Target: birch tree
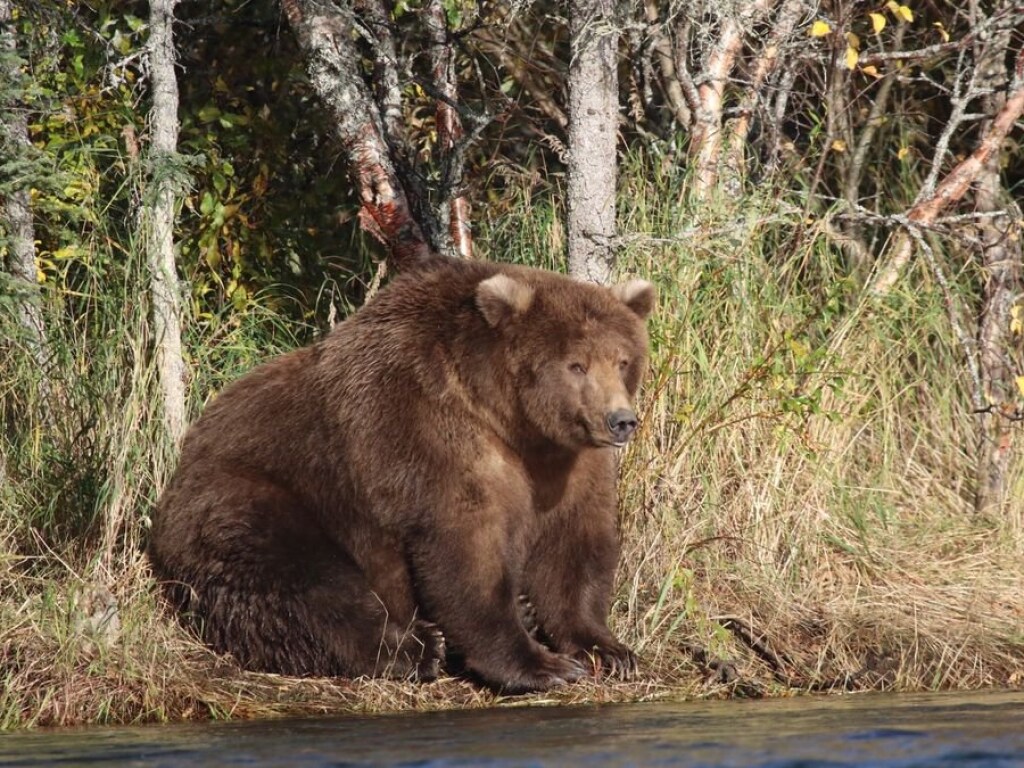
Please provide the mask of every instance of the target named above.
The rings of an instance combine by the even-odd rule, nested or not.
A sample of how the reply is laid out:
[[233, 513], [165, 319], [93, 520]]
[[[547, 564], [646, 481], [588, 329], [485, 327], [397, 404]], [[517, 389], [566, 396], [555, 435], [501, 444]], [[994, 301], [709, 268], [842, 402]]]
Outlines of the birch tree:
[[570, 54], [568, 81], [568, 158], [567, 223], [569, 271], [575, 278], [603, 284], [611, 283], [615, 259], [613, 241], [616, 231], [616, 219], [618, 108], [617, 45], [619, 34], [616, 24], [614, 0], [574, 0], [569, 4]]
[[800, 37], [807, 32], [800, 27], [814, 12], [814, 4], [806, 0], [767, 0], [682, 3], [645, 0], [642, 7], [643, 21], [647, 28], [656, 81], [676, 122], [687, 131], [689, 161], [693, 179], [692, 191], [697, 200], [705, 200], [717, 191], [722, 170], [728, 168], [732, 177], [743, 176], [746, 146], [756, 117], [766, 135], [778, 130], [787, 112], [793, 69], [782, 66], [802, 44]]
[[0, 0], [0, 67], [4, 81], [0, 95], [0, 193], [3, 199], [1, 226], [4, 230], [6, 251], [6, 270], [9, 274], [19, 323], [32, 356], [43, 375], [43, 383], [46, 390], [46, 374], [50, 353], [41, 306], [41, 294], [37, 277], [34, 227], [30, 202], [31, 152], [26, 107], [20, 100], [25, 84], [21, 69], [23, 62], [18, 53], [12, 0]]
[[173, 20], [177, 0], [151, 0], [149, 55], [152, 100], [150, 161], [151, 183], [150, 196], [141, 213], [150, 275], [152, 318], [155, 354], [165, 425], [175, 444], [180, 443], [187, 425], [185, 402], [185, 367], [182, 353], [181, 330], [181, 301], [174, 249], [174, 230], [176, 199], [176, 172], [178, 129], [178, 89], [174, 66]]
[[[361, 202], [360, 225], [384, 244], [394, 265], [399, 268], [430, 258], [434, 252], [471, 255], [467, 204], [459, 192], [465, 149], [487, 122], [486, 116], [475, 118], [459, 108], [451, 42], [442, 2], [431, 2], [416, 10], [428, 42], [429, 77], [417, 77], [414, 71], [417, 56], [396, 42], [390, 4], [379, 0], [363, 0], [353, 3], [330, 0], [282, 0], [282, 7], [303, 54], [312, 87], [334, 122], [335, 136], [346, 155], [350, 174]], [[436, 165], [428, 171], [407, 127], [403, 88], [413, 80], [436, 101]], [[364, 75], [364, 58], [353, 32], [357, 31], [372, 53], [372, 76]]]
[[[461, 174], [461, 167], [457, 166], [453, 158], [458, 142], [464, 135], [461, 120], [455, 105], [458, 97], [453, 46], [450, 37], [443, 0], [430, 0], [426, 9], [426, 25], [430, 35], [431, 47], [431, 72], [439, 95], [435, 112], [438, 149], [442, 168]], [[452, 195], [443, 195], [436, 210], [442, 227], [447, 227], [452, 250], [463, 258], [471, 258], [473, 254], [468, 200], [462, 194]], [[452, 187], [457, 184], [458, 178], [448, 178], [444, 183]]]

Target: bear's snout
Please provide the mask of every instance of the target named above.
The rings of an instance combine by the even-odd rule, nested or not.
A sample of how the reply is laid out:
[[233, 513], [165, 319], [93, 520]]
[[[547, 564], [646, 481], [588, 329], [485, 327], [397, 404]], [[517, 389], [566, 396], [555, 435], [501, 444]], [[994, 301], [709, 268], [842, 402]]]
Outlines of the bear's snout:
[[638, 423], [636, 415], [631, 409], [626, 408], [622, 408], [611, 412], [606, 417], [606, 423], [611, 434], [614, 442], [619, 445], [624, 444], [636, 430]]

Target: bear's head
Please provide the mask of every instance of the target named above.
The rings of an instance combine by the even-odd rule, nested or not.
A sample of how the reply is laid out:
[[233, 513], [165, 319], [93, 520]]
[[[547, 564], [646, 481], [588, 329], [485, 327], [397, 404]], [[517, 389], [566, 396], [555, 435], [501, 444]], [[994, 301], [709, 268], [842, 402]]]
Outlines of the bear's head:
[[499, 375], [511, 377], [517, 402], [514, 417], [522, 422], [510, 426], [522, 436], [537, 435], [568, 449], [587, 447], [619, 447], [626, 444], [638, 425], [632, 402], [645, 367], [648, 344], [645, 321], [655, 305], [654, 287], [644, 280], [633, 280], [608, 288], [560, 276], [525, 271], [511, 274], [499, 273], [477, 284], [476, 306], [498, 339], [505, 370]]

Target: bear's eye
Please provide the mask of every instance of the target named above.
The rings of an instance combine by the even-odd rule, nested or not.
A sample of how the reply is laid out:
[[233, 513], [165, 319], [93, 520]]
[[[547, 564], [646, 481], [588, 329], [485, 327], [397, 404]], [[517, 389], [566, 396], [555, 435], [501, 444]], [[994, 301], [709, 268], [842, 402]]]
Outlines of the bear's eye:
[[624, 359], [619, 361], [619, 370], [621, 371], [625, 371], [629, 366], [629, 361], [626, 359]]
[[578, 362], [574, 362], [569, 365], [569, 369], [575, 374], [580, 375], [584, 375], [588, 372], [586, 366]]

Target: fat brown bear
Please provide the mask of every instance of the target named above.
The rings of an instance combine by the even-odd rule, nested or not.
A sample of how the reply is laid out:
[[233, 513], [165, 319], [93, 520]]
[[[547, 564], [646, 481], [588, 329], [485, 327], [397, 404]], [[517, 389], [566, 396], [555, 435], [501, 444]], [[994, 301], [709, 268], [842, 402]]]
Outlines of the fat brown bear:
[[382, 675], [433, 679], [447, 657], [452, 667], [507, 693], [540, 690], [578, 679], [595, 668], [626, 678], [636, 672], [635, 656], [606, 627], [618, 551], [616, 516], [616, 448], [625, 444], [638, 425], [631, 403], [646, 363], [645, 319], [654, 307], [654, 288], [639, 279], [608, 289], [528, 267], [439, 259], [401, 275], [367, 305], [316, 343], [264, 363], [224, 390], [188, 432], [178, 467], [154, 513], [150, 542], [151, 563], [171, 599], [216, 650], [230, 653], [246, 668], [303, 676]]

